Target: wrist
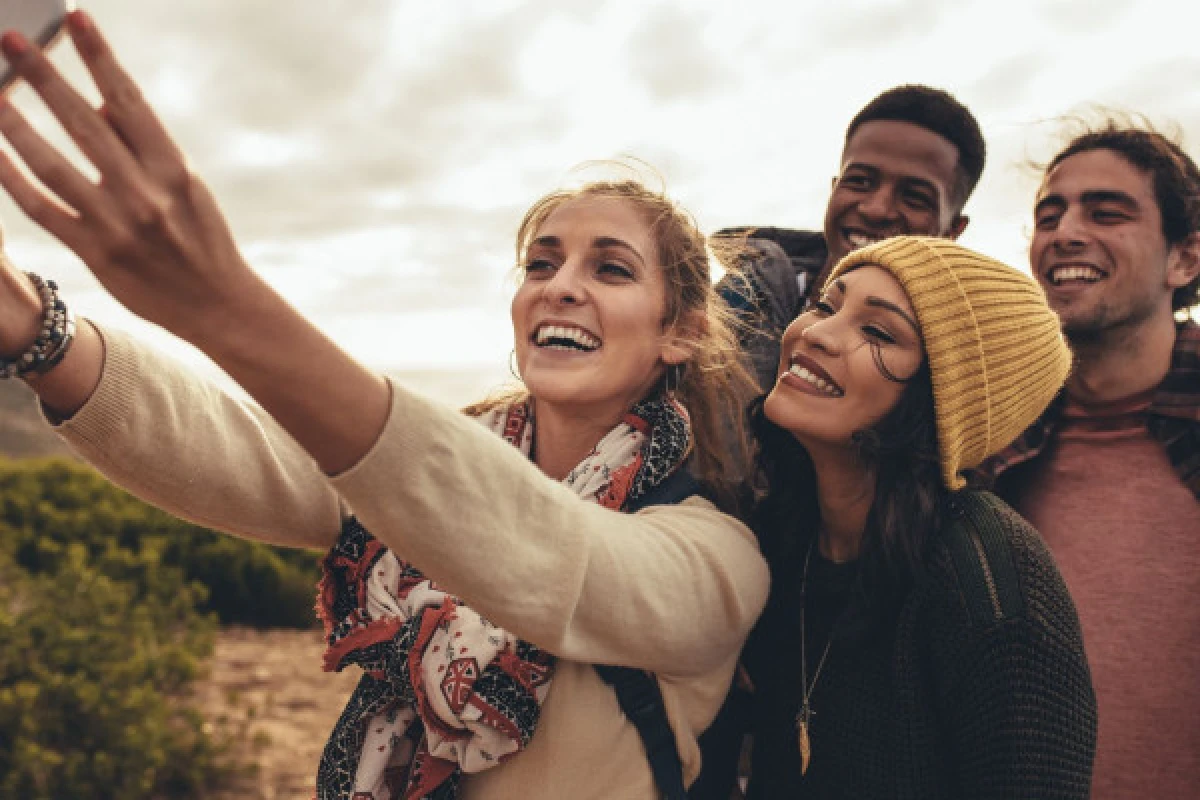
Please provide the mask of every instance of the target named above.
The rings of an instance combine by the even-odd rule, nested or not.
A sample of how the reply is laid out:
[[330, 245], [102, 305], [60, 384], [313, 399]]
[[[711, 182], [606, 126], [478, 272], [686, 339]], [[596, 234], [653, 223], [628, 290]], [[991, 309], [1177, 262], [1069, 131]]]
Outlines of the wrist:
[[47, 372], [61, 362], [72, 345], [75, 334], [74, 318], [58, 294], [58, 288], [54, 281], [44, 280], [39, 276], [31, 272], [26, 274], [40, 301], [41, 313], [34, 339], [24, 350], [0, 359], [0, 380]]
[[275, 307], [285, 301], [258, 275], [247, 268], [236, 279], [224, 282], [218, 291], [213, 291], [182, 309], [169, 323], [159, 322], [164, 328], [214, 359], [217, 354], [232, 348], [236, 349], [262, 335], [264, 317], [269, 316]]
[[10, 360], [19, 356], [30, 348], [38, 337], [42, 325], [43, 307], [39, 294], [25, 273], [14, 271], [7, 271], [6, 277], [12, 278], [11, 284], [3, 288], [8, 302], [0, 312], [8, 321], [0, 331], [0, 360]]

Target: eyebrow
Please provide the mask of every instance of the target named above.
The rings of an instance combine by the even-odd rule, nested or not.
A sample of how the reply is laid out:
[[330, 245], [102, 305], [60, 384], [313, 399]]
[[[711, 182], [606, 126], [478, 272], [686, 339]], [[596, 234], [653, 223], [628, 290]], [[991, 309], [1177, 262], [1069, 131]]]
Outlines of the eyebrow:
[[[644, 260], [641, 255], [633, 246], [622, 240], [614, 237], [600, 236], [592, 240], [591, 247], [595, 249], [621, 249], [635, 257], [639, 263], [644, 265]], [[562, 248], [562, 242], [559, 237], [550, 235], [536, 237], [530, 245], [551, 248]]]
[[898, 315], [906, 321], [914, 330], [920, 336], [920, 328], [916, 321], [907, 313], [901, 308], [893, 303], [882, 298], [872, 296], [868, 296], [865, 301], [866, 305], [881, 308], [892, 312]]
[[[1108, 203], [1113, 203], [1132, 210], [1138, 210], [1140, 206], [1134, 197], [1122, 191], [1105, 189], [1084, 190], [1080, 195], [1080, 202], [1084, 205], [1098, 205]], [[1047, 207], [1063, 208], [1067, 206], [1067, 200], [1063, 195], [1056, 193], [1042, 198], [1035, 206], [1034, 211], [1035, 215]]]
[[[897, 305], [891, 302], [873, 295], [868, 295], [865, 300], [866, 306], [881, 308], [892, 312], [898, 315], [906, 321], [914, 330], [919, 337], [921, 335], [920, 327], [917, 323], [910, 315]], [[840, 278], [834, 281], [833, 286], [839, 290], [843, 295], [847, 292], [844, 282]]]
[[1106, 203], [1115, 203], [1133, 209], [1137, 209], [1139, 205], [1136, 199], [1127, 193], [1116, 190], [1088, 190], [1081, 193], [1081, 199], [1084, 204], [1091, 205]]

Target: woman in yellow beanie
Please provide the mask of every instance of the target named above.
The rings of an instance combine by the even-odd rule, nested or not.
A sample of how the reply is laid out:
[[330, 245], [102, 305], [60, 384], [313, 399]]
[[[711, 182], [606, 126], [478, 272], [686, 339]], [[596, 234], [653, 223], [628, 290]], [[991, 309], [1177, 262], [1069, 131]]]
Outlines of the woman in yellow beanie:
[[1020, 272], [946, 240], [900, 236], [853, 252], [834, 269], [817, 303], [793, 322], [784, 335], [777, 382], [755, 412], [765, 490], [753, 518], [772, 569], [772, 598], [743, 656], [752, 689], [753, 754], [749, 798], [1084, 798], [1088, 795], [1096, 725], [1095, 703], [1075, 609], [1050, 555], [1035, 530], [993, 495], [966, 488], [962, 474], [1010, 442], [1035, 419], [1057, 392], [1069, 370], [1070, 354], [1036, 283]]

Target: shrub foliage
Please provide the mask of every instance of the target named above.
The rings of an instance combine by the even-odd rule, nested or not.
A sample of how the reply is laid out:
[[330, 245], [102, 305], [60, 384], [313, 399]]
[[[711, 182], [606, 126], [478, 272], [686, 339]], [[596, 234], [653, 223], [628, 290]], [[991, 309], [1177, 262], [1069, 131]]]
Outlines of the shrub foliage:
[[299, 627], [312, 626], [316, 555], [285, 551], [232, 538], [183, 523], [111, 486], [92, 470], [67, 461], [0, 462], [0, 798], [180, 798], [205, 796], [234, 770], [233, 743], [222, 731], [215, 732], [182, 697], [210, 654], [217, 622]]

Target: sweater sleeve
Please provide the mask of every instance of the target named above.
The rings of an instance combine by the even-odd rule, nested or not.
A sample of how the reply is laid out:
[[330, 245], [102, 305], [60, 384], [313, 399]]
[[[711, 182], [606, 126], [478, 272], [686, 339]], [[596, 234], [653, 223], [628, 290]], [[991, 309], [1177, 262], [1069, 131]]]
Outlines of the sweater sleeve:
[[137, 343], [127, 335], [98, 328], [105, 342], [105, 363], [100, 382], [90, 399], [74, 416], [57, 427], [58, 433], [76, 452], [116, 484], [149, 503], [195, 523], [237, 535], [287, 545], [326, 548], [337, 538], [343, 512], [339, 498], [315, 463], [273, 419], [254, 404], [236, 397], [215, 383], [204, 380], [178, 362]]
[[766, 600], [767, 570], [748, 528], [699, 497], [626, 515], [586, 502], [546, 476], [516, 450], [470, 419], [393, 385], [393, 405], [380, 440], [358, 464], [332, 481], [373, 535], [495, 623], [561, 657], [580, 662], [630, 666], [676, 676], [696, 674], [718, 667], [740, 646]]
[[990, 495], [991, 508], [973, 515], [977, 524], [967, 545], [979, 554], [977, 571], [960, 558], [953, 591], [943, 593], [944, 606], [933, 622], [940, 630], [934, 650], [938, 710], [950, 749], [957, 796], [977, 798], [1088, 798], [1096, 738], [1096, 704], [1077, 616], [1067, 589], [1040, 537], [1024, 520]]
[[970, 665], [942, 698], [941, 708], [955, 769], [958, 796], [976, 798], [1038, 797], [1086, 800], [1089, 795], [1096, 726], [1095, 702], [1086, 663], [1076, 643], [1064, 642], [1025, 620], [1014, 620], [988, 631], [965, 656]]

